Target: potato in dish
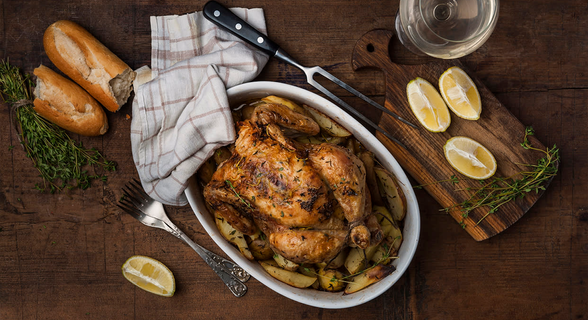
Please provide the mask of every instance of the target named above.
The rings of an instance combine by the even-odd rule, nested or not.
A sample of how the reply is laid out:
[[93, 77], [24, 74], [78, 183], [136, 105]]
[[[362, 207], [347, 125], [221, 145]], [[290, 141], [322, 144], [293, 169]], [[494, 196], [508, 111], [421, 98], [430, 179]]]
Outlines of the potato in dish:
[[[400, 188], [393, 188], [395, 177], [385, 169], [374, 166], [378, 160], [342, 127], [319, 111], [280, 97], [269, 96], [243, 105], [234, 112], [238, 134], [235, 144], [221, 149], [200, 169], [198, 176], [204, 187], [204, 198], [223, 236], [237, 247], [249, 259], [258, 259], [266, 271], [276, 278], [296, 287], [309, 287], [329, 291], [355, 292], [395, 271], [389, 263], [396, 255], [402, 239], [401, 230], [390, 212], [406, 210], [406, 202]], [[391, 189], [395, 191], [394, 198], [386, 195]]]

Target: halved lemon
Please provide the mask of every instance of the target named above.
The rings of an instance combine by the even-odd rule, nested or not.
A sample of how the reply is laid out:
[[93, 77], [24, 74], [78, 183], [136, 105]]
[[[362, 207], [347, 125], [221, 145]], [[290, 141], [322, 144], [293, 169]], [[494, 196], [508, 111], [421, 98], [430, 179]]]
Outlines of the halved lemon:
[[442, 74], [439, 80], [439, 85], [440, 91], [448, 107], [459, 117], [470, 120], [477, 120], [480, 116], [482, 107], [479, 93], [475, 84], [472, 80], [463, 70], [458, 67], [451, 67]]
[[496, 160], [490, 151], [478, 142], [470, 138], [461, 136], [457, 136], [448, 140], [444, 146], [444, 153], [447, 160], [457, 171], [470, 178], [481, 180], [486, 179], [495, 174], [497, 167]]
[[132, 283], [144, 290], [161, 296], [170, 297], [174, 295], [176, 286], [174, 277], [172, 273], [164, 264], [157, 260], [146, 256], [135, 255], [131, 257], [123, 264], [122, 269], [123, 276]]
[[444, 132], [450, 125], [451, 119], [449, 111], [445, 103], [435, 87], [425, 80], [419, 77], [407, 83], [407, 95], [409, 104], [413, 112], [421, 124], [428, 130], [434, 132]]

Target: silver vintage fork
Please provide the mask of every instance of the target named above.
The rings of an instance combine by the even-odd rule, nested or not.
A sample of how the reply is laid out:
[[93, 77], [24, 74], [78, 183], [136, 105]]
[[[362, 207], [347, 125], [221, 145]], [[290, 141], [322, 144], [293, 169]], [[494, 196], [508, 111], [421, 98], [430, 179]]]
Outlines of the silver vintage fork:
[[150, 198], [143, 190], [138, 180], [134, 179], [123, 188], [124, 196], [117, 206], [138, 220], [146, 226], [159, 228], [165, 230], [186, 243], [197, 252], [200, 257], [204, 260], [223, 281], [236, 297], [242, 297], [247, 291], [247, 286], [243, 283], [249, 280], [250, 276], [246, 271], [234, 263], [216, 254], [193, 242], [189, 237], [173, 224], [166, 214], [163, 204]]

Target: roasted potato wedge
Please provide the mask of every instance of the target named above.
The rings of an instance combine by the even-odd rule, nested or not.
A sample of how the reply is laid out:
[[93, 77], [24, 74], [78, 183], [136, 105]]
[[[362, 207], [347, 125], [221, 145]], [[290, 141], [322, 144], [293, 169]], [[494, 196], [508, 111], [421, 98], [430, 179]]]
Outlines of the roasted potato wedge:
[[372, 209], [374, 213], [378, 218], [379, 223], [385, 236], [389, 235], [391, 229], [393, 224], [395, 225], [396, 223], [393, 218], [391, 214], [386, 207], [382, 206], [374, 205]]
[[205, 185], [209, 183], [212, 178], [212, 176], [216, 170], [216, 165], [214, 159], [211, 157], [201, 165], [197, 172], [197, 176], [200, 181]]
[[349, 248], [345, 248], [332, 260], [325, 266], [328, 269], [338, 269], [344, 265], [347, 258], [349, 252]]
[[281, 268], [275, 260], [271, 259], [267, 260], [259, 261], [260, 263], [262, 262], [269, 265], [274, 267], [278, 268], [282, 269]]
[[393, 217], [396, 221], [400, 221], [404, 219], [407, 209], [407, 202], [406, 198], [395, 177], [389, 172], [383, 168], [379, 167], [375, 167], [374, 170], [377, 177], [379, 178], [381, 189], [385, 195], [391, 213]]
[[390, 247], [385, 246], [383, 242], [377, 249], [370, 261], [381, 264], [385, 265], [389, 264], [392, 260], [393, 256], [393, 252], [391, 252]]
[[349, 131], [342, 126], [337, 123], [323, 113], [315, 109], [305, 105], [302, 106], [312, 115], [312, 117], [318, 124], [321, 128], [331, 135], [337, 137], [347, 137], [351, 135]]
[[389, 220], [393, 218], [390, 212], [385, 206], [381, 205], [372, 205], [372, 210], [377, 217], [380, 224], [381, 225], [384, 220], [385, 219]]
[[239, 231], [235, 229], [222, 217], [215, 212], [214, 214], [217, 227], [222, 236], [228, 241], [233, 244], [236, 245], [243, 256], [250, 260], [254, 260], [254, 256], [252, 254], [250, 250], [243, 234]]
[[251, 252], [255, 259], [260, 260], [267, 260], [272, 259], [274, 253], [264, 235], [260, 231], [250, 236], [246, 236], [250, 241], [248, 242], [249, 248]]
[[[305, 265], [301, 265], [298, 270], [301, 274], [312, 277], [316, 277], [317, 275], [317, 273], [314, 267]], [[319, 289], [319, 283], [318, 279], [310, 286], [315, 289]]]
[[286, 270], [275, 266], [265, 261], [259, 261], [260, 264], [270, 275], [278, 280], [295, 287], [300, 288], [306, 288], [310, 286], [317, 281], [317, 277], [313, 277], [304, 275], [300, 273]]
[[317, 136], [302, 136], [295, 139], [297, 141], [303, 143], [310, 144], [314, 144], [329, 143], [338, 145], [346, 142], [346, 138], [341, 137], [321, 136]]
[[376, 244], [378, 245], [371, 245], [365, 249], [364, 250], [365, 257], [366, 261], [370, 261], [370, 260], [373, 256], [380, 246], [380, 244]]
[[371, 196], [372, 204], [377, 205], [383, 205], [384, 203], [380, 193], [378, 182], [376, 176], [374, 169], [375, 163], [374, 158], [374, 154], [369, 151], [364, 151], [359, 153], [359, 158], [363, 163], [365, 167], [366, 173], [366, 182]]
[[343, 294], [349, 294], [354, 293], [370, 285], [379, 281], [395, 271], [395, 267], [388, 265], [377, 265], [377, 266], [363, 273], [352, 278], [352, 280], [347, 286]]
[[273, 250], [270, 247], [268, 242], [264, 240], [258, 239], [251, 241], [250, 245], [249, 243], [249, 248], [251, 252], [255, 259], [260, 260], [267, 260], [272, 258], [274, 254]]
[[380, 220], [380, 224], [385, 236], [393, 237], [393, 239], [398, 239], [394, 243], [395, 250], [398, 250], [402, 242], [403, 236], [402, 238], [402, 233], [398, 225], [391, 215], [389, 211], [385, 207], [381, 206], [373, 206], [374, 212], [381, 213], [380, 216], [383, 218]]
[[277, 253], [273, 255], [273, 258], [280, 267], [286, 270], [292, 271], [296, 271], [298, 269], [299, 265], [289, 260], [288, 260], [279, 254], [277, 254]]
[[363, 250], [359, 248], [351, 248], [347, 257], [344, 264], [345, 267], [350, 274], [354, 274], [364, 269], [367, 261]]
[[360, 141], [354, 138], [350, 138], [353, 140], [354, 145], [354, 149], [356, 152], [356, 154], [360, 154], [360, 153], [368, 151], [366, 149]]
[[327, 265], [327, 263], [325, 262], [319, 262], [321, 263], [316, 263], [316, 267], [320, 269], [322, 268], [324, 269]]
[[[253, 112], [257, 106], [261, 105], [262, 104], [266, 104], [266, 102], [261, 100], [254, 100], [256, 101], [251, 101], [247, 103], [242, 104], [236, 109], [239, 109], [238, 112], [240, 112], [240, 118], [242, 121], [251, 119]], [[235, 111], [234, 109], [233, 112]]]
[[401, 245], [403, 240], [403, 236], [401, 231], [397, 225], [395, 223], [390, 231], [389, 236], [390, 237], [393, 239], [394, 239], [392, 245], [394, 250], [398, 251]]
[[217, 149], [214, 154], [213, 157], [216, 164], [218, 166], [223, 162], [229, 158], [231, 157], [231, 151], [226, 147], [222, 147], [218, 149]]
[[318, 280], [321, 288], [327, 291], [335, 292], [343, 290], [345, 287], [345, 282], [339, 280], [345, 276], [340, 271], [331, 269], [327, 270], [320, 268], [318, 272], [319, 275]]
[[242, 116], [240, 117], [244, 120], [248, 120], [251, 119], [253, 112], [256, 106], [250, 105], [243, 107], [243, 109], [241, 109]]
[[299, 142], [307, 144], [320, 144], [325, 142], [324, 140], [317, 136], [302, 136], [295, 139], [298, 143]]
[[328, 136], [326, 137], [322, 137], [327, 141], [325, 142], [337, 145], [341, 145], [346, 142], [346, 138], [344, 137], [334, 137]]
[[354, 140], [353, 138], [349, 138], [346, 143], [345, 146], [352, 154], [356, 154], [355, 145], [353, 141]]
[[401, 239], [397, 237], [395, 238], [389, 236], [381, 243], [374, 254], [371, 258], [372, 262], [386, 265], [390, 263], [397, 256], [398, 252], [398, 247], [397, 243], [401, 243]]
[[266, 103], [281, 104], [285, 106], [294, 111], [310, 117], [310, 115], [308, 111], [307, 110], [296, 103], [288, 99], [272, 95], [260, 99]]

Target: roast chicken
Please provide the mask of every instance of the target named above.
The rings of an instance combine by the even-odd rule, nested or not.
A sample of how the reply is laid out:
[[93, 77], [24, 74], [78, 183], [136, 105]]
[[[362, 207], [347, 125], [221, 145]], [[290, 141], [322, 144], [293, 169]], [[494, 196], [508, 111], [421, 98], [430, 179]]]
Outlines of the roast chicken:
[[[249, 236], [260, 230], [266, 235], [273, 251], [296, 263], [314, 263], [330, 261], [346, 246], [365, 248], [377, 241], [378, 227], [377, 219], [371, 215], [371, 198], [366, 187], [366, 170], [361, 160], [345, 148], [332, 144], [303, 144], [289, 138], [284, 132], [293, 130], [310, 135], [317, 135], [321, 129], [314, 120], [279, 104], [262, 104], [255, 109], [250, 119], [239, 123], [238, 136], [231, 157], [219, 165], [210, 182], [205, 186], [204, 197], [210, 208], [225, 219], [236, 229]], [[334, 214], [338, 210], [344, 214]]]

